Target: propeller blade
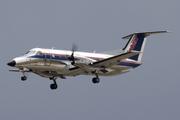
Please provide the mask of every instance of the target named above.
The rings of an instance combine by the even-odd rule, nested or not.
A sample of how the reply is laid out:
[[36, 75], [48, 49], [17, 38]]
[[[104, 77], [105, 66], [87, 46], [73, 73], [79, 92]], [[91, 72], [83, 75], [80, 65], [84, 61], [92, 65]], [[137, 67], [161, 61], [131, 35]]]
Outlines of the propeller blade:
[[72, 64], [76, 63], [75, 62], [74, 53], [78, 48], [78, 46], [77, 45], [73, 43], [72, 48], [72, 53], [70, 57], [67, 58], [72, 61]]
[[74, 50], [75, 52], [78, 48], [78, 46], [77, 45], [73, 43], [72, 47], [72, 51], [74, 54]]

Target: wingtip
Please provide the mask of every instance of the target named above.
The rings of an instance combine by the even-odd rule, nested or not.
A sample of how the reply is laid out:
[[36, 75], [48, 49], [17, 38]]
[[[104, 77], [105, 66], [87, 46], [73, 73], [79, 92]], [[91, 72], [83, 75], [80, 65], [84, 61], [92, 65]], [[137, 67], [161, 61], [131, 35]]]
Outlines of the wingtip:
[[132, 50], [131, 53], [135, 53], [139, 54], [143, 52], [139, 51]]

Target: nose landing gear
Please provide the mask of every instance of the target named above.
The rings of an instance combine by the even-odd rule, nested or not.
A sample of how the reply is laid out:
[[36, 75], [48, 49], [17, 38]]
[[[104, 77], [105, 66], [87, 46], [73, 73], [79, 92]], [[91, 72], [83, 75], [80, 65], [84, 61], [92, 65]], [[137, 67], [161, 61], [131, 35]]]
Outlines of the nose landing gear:
[[22, 81], [26, 81], [27, 80], [27, 76], [26, 78], [25, 73], [23, 69], [21, 70], [23, 74], [23, 76], [21, 78]]

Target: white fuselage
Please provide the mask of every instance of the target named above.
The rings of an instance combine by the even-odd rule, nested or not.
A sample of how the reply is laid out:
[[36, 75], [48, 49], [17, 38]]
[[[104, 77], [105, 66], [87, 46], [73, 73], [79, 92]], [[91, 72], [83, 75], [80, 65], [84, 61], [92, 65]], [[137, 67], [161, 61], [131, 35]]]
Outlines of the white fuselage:
[[[49, 71], [56, 72], [65, 76], [75, 76], [81, 74], [88, 75], [92, 75], [92, 73], [90, 72], [97, 70], [97, 71], [102, 69], [104, 68], [98, 67], [94, 67], [88, 66], [89, 63], [94, 62], [105, 59], [113, 56], [112, 55], [95, 53], [79, 52], [75, 52], [74, 55], [77, 58], [79, 58], [79, 60], [76, 60], [76, 63], [82, 63], [86, 64], [82, 67], [85, 67], [84, 72], [82, 68], [82, 71], [71, 71], [70, 69], [74, 67], [75, 66], [71, 65], [71, 61], [67, 58], [71, 56], [72, 52], [73, 51], [60, 50], [48, 49], [36, 48], [35, 48], [30, 50], [30, 53], [25, 54], [22, 56], [15, 58], [14, 60], [16, 63], [17, 64], [13, 67], [21, 68], [25, 68], [34, 70]], [[103, 73], [103, 72], [98, 73], [98, 75], [103, 76], [107, 76], [118, 75], [123, 73], [128, 72], [134, 68], [140, 65], [141, 64], [132, 60], [127, 59], [125, 60], [121, 60], [121, 63], [117, 65], [115, 65], [111, 67], [106, 69], [109, 72]]]
[[89, 75], [95, 75], [95, 77], [91, 81], [95, 84], [100, 82], [99, 76], [110, 76], [122, 74], [128, 72], [142, 64], [141, 63], [142, 55], [143, 53], [146, 41], [146, 37], [153, 34], [163, 33], [167, 33], [169, 31], [156, 31], [152, 32], [146, 32], [134, 33], [127, 36], [123, 37], [123, 39], [130, 39], [122, 50], [119, 50], [109, 51], [102, 53], [93, 53], [81, 52], [77, 52], [77, 45], [73, 44], [72, 49], [72, 51], [60, 50], [50, 49], [36, 48], [32, 49], [25, 54], [21, 56], [16, 58], [12, 61], [7, 63], [8, 66], [19, 68], [19, 70], [9, 70], [12, 71], [17, 72], [21, 72], [24, 74], [21, 78], [22, 81], [26, 80], [27, 78], [24, 73], [27, 72], [31, 72], [37, 74], [42, 77], [48, 78], [54, 82], [54, 83], [50, 85], [51, 90], [56, 89], [57, 89], [57, 85], [56, 80], [58, 77], [62, 79], [66, 79], [66, 76]]

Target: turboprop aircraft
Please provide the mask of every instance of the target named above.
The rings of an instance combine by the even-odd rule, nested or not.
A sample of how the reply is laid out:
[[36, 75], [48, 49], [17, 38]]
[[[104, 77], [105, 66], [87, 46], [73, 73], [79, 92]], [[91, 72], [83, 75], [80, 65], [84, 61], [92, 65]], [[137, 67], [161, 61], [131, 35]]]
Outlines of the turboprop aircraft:
[[51, 49], [39, 48], [34, 48], [30, 50], [25, 54], [19, 57], [14, 58], [11, 62], [10, 62], [6, 64], [12, 67], [19, 68], [16, 70], [11, 70], [9, 71], [17, 72], [21, 72], [24, 74], [21, 78], [22, 81], [24, 81], [28, 78], [25, 76], [25, 72], [31, 72], [36, 74], [42, 77], [48, 78], [51, 80], [53, 80], [53, 84], [49, 85], [52, 90], [57, 89], [58, 85], [57, 86], [56, 80], [58, 77], [62, 79], [66, 79], [66, 76], [90, 75], [92, 75], [96, 76], [92, 79], [93, 84], [94, 83], [99, 83], [100, 81], [99, 76], [111, 76], [123, 74], [132, 70], [137, 67], [141, 65], [141, 61], [146, 41], [147, 36], [151, 35], [152, 34], [162, 33], [166, 33], [169, 31], [157, 31], [153, 32], [148, 32], [134, 33], [127, 36], [123, 37], [123, 39], [129, 39], [129, 40], [123, 49], [111, 51], [100, 53], [94, 53], [80, 52], [76, 51], [78, 46], [74, 44], [72, 48], [72, 51], [62, 50]]

